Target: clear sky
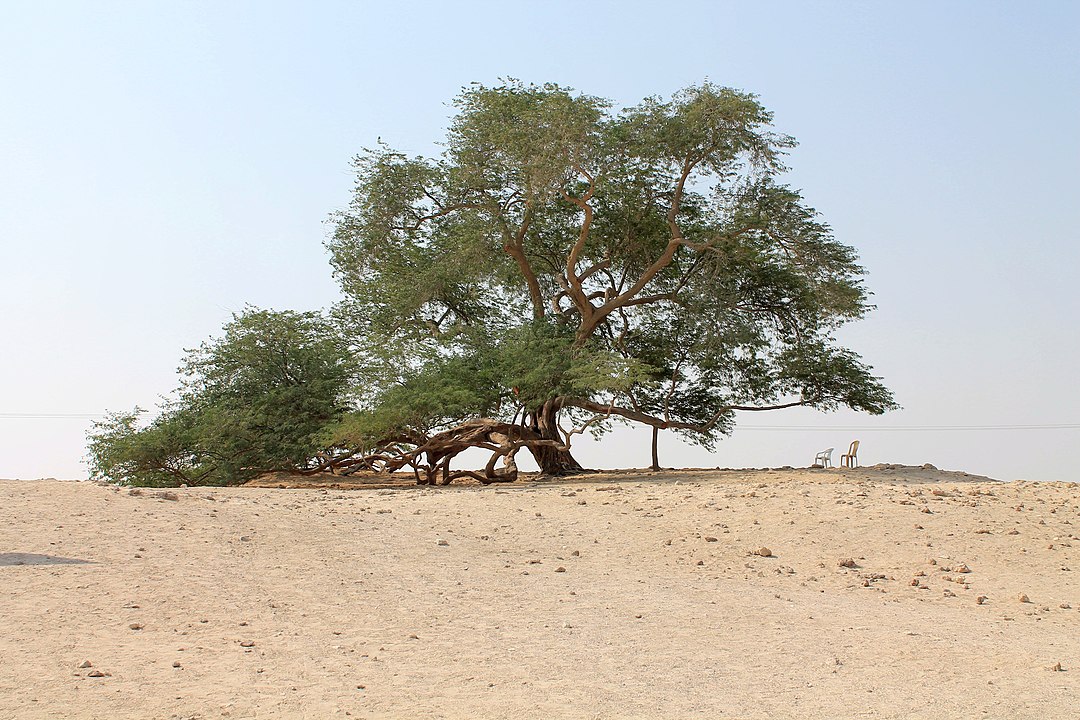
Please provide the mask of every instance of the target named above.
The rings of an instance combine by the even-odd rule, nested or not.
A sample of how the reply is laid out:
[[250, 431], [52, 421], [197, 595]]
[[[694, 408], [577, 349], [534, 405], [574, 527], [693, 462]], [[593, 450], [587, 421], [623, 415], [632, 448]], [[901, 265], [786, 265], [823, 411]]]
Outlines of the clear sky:
[[[175, 383], [182, 351], [214, 333], [245, 303], [277, 309], [315, 309], [338, 298], [323, 246], [329, 214], [349, 201], [351, 157], [380, 138], [409, 153], [437, 153], [457, 90], [475, 80], [492, 85], [502, 77], [556, 82], [627, 105], [707, 79], [759, 94], [781, 131], [798, 138], [789, 179], [863, 260], [878, 311], [841, 334], [885, 379], [905, 409], [878, 418], [797, 410], [752, 415], [711, 455], [664, 438], [660, 461], [668, 466], [807, 466], [817, 450], [862, 440], [861, 461], [934, 465], [1007, 479], [1080, 480], [1080, 298], [1074, 281], [1080, 269], [1080, 2], [633, 2], [269, 2], [77, 2], [5, 0], [0, 25], [0, 477], [84, 477], [86, 418], [69, 416], [153, 406]], [[648, 465], [648, 429], [635, 429], [577, 450], [582, 462], [601, 468]]]

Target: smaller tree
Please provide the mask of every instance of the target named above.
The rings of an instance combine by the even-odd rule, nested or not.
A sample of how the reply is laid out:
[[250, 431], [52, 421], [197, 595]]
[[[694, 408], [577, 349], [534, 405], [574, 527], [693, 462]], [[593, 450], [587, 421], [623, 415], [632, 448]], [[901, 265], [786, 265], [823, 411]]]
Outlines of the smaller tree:
[[209, 340], [188, 353], [181, 367], [182, 383], [176, 395], [147, 426], [139, 428], [140, 410], [111, 414], [91, 431], [88, 445], [91, 476], [133, 485], [237, 484], [266, 471], [315, 472], [328, 461], [323, 442], [327, 426], [339, 421], [345, 411], [355, 369], [348, 348], [320, 313], [278, 312], [248, 308], [225, 326], [223, 337]]
[[193, 429], [179, 413], [164, 411], [146, 427], [139, 429], [139, 419], [146, 412], [137, 406], [133, 411], [109, 413], [105, 420], [96, 422], [88, 438], [90, 478], [111, 480], [124, 484], [154, 487], [201, 484], [205, 477], [192, 449], [195, 444]]

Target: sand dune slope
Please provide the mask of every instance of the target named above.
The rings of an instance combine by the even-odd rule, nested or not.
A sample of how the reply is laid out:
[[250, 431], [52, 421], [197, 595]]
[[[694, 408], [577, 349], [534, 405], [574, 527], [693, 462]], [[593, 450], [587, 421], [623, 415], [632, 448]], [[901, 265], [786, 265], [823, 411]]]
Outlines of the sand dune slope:
[[187, 489], [136, 493], [89, 483], [0, 480], [0, 718], [63, 718], [724, 718], [1080, 718], [1080, 486], [1058, 483], [1006, 483], [929, 469], [881, 467], [869, 469], [626, 473], [496, 487], [361, 489]]

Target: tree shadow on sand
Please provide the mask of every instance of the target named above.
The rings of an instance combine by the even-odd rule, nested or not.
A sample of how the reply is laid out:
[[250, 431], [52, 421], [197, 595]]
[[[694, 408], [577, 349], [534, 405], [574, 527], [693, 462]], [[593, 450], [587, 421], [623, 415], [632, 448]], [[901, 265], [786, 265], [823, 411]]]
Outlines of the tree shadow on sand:
[[41, 554], [29, 553], [12, 552], [10, 553], [0, 553], [0, 566], [35, 565], [91, 564], [91, 561], [86, 560]]

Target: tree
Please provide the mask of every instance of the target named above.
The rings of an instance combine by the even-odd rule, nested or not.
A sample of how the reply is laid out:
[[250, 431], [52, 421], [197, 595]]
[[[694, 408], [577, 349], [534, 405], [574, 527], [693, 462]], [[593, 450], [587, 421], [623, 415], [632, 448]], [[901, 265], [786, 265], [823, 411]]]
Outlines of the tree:
[[223, 335], [189, 351], [180, 371], [183, 379], [174, 399], [164, 404], [159, 415], [146, 426], [139, 428], [140, 411], [112, 414], [91, 431], [88, 448], [92, 476], [134, 485], [235, 484], [267, 471], [314, 472], [325, 468], [332, 458], [323, 440], [326, 427], [340, 420], [349, 408], [349, 395], [354, 388], [355, 368], [349, 348], [321, 313], [277, 312], [248, 308], [225, 326]]
[[425, 472], [449, 474], [449, 461], [464, 436], [510, 460], [519, 447], [527, 447], [545, 473], [560, 474], [582, 470], [570, 452], [570, 437], [587, 429], [602, 433], [615, 420], [675, 431], [707, 447], [733, 428], [735, 412], [772, 410], [803, 405], [828, 410], [841, 405], [876, 414], [895, 407], [891, 394], [853, 352], [835, 345], [835, 330], [869, 311], [856, 251], [838, 242], [797, 191], [781, 183], [784, 153], [796, 143], [771, 129], [772, 116], [751, 94], [707, 83], [615, 113], [608, 101], [559, 87], [510, 81], [498, 87], [470, 86], [461, 93], [441, 158], [409, 157], [382, 145], [356, 158], [357, 183], [350, 207], [337, 215], [328, 250], [346, 299], [335, 313], [343, 327], [352, 328], [371, 385], [383, 389], [360, 401], [359, 412], [338, 428], [337, 442], [353, 442], [394, 469], [429, 453]]

